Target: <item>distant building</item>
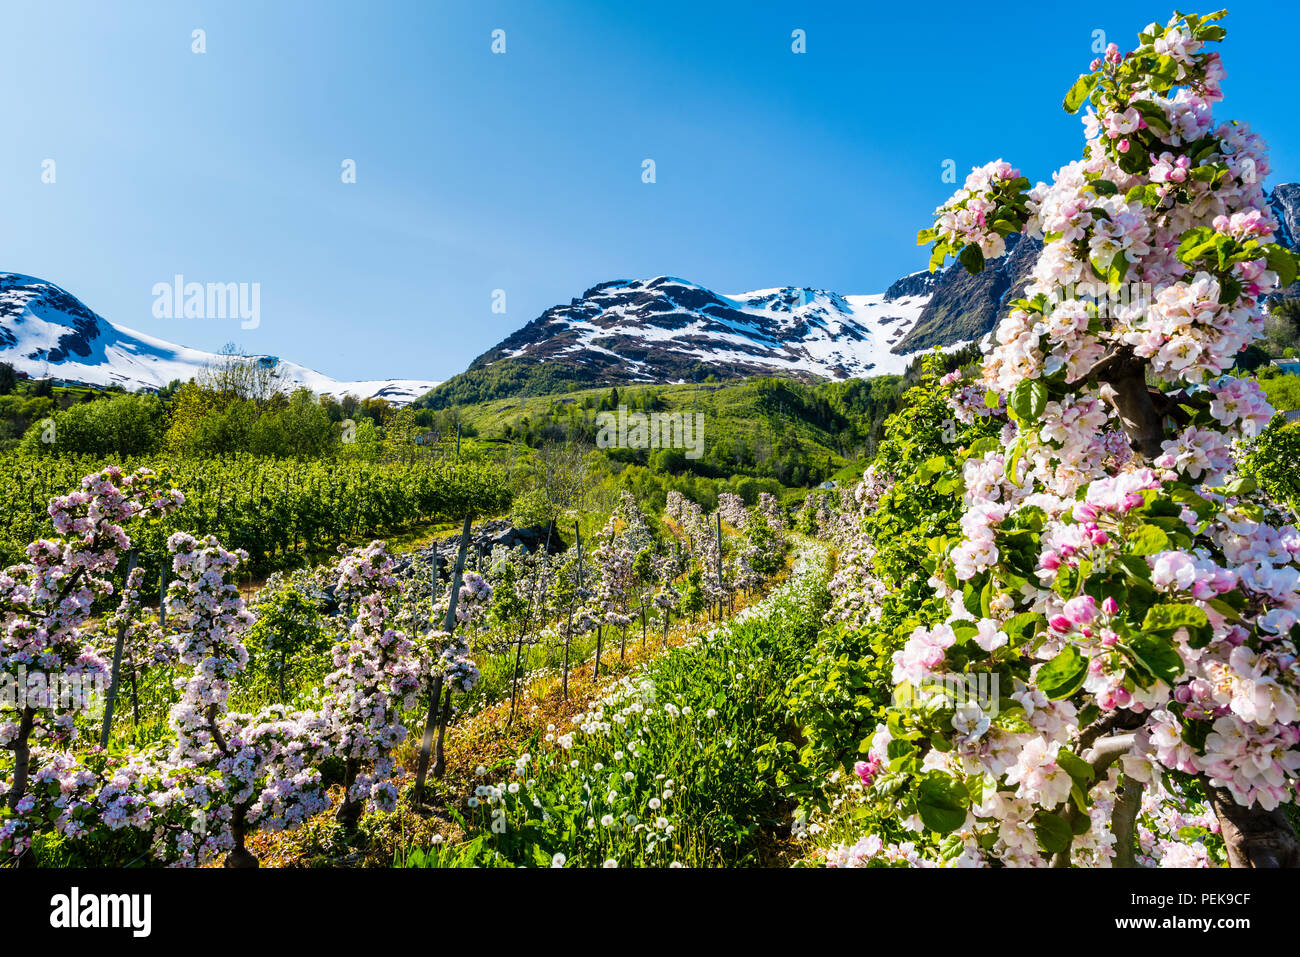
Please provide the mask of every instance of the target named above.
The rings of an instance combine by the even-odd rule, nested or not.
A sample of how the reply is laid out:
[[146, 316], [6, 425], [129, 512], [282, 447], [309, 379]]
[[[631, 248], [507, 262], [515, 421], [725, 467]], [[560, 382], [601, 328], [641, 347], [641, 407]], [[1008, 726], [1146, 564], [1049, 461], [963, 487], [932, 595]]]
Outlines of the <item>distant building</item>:
[[1273, 359], [1272, 364], [1288, 374], [1300, 374], [1300, 359]]

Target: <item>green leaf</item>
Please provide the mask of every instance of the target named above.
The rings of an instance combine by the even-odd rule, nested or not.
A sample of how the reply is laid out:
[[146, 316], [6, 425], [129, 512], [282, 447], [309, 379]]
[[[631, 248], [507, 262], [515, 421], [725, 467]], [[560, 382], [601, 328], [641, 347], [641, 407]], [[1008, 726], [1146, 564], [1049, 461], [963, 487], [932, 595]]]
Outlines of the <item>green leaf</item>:
[[1134, 532], [1128, 536], [1126, 540], [1130, 553], [1136, 555], [1150, 555], [1169, 549], [1170, 543], [1167, 534], [1157, 526], [1149, 524], [1143, 524]]
[[1005, 622], [1002, 626], [1002, 631], [1008, 636], [1010, 644], [1021, 644], [1034, 634], [1035, 626], [1043, 620], [1043, 616], [1035, 612], [1024, 612]]
[[887, 746], [887, 755], [889, 771], [896, 773], [916, 767], [917, 748], [906, 740], [892, 739]]
[[1082, 656], [1073, 645], [1067, 647], [1037, 672], [1036, 682], [1040, 690], [1051, 700], [1059, 700], [1069, 697], [1082, 687], [1088, 673], [1088, 660]]
[[1129, 643], [1133, 656], [1141, 667], [1155, 677], [1163, 680], [1168, 684], [1172, 685], [1182, 673], [1184, 669], [1183, 662], [1171, 639], [1154, 634], [1143, 633], [1134, 637]]
[[1020, 459], [1023, 455], [1025, 446], [1025, 437], [1022, 433], [1005, 462], [1004, 470], [1007, 478], [1013, 485], [1019, 487], [1020, 481], [1018, 475]]
[[1248, 494], [1257, 490], [1258, 486], [1254, 478], [1249, 476], [1245, 476], [1237, 479], [1227, 485], [1224, 489], [1224, 494], [1233, 497], [1237, 497]]
[[1086, 793], [1076, 780], [1071, 786], [1070, 795], [1079, 813], [1076, 817], [1074, 832], [1077, 834], [1083, 833], [1078, 830], [1078, 818], [1082, 818], [1086, 828], [1089, 822], [1089, 801]]
[[938, 235], [938, 230], [935, 228], [929, 228], [918, 231], [917, 240], [917, 245], [926, 245], [934, 241]]
[[925, 827], [942, 834], [948, 834], [960, 828], [966, 819], [970, 798], [965, 784], [941, 772], [932, 772], [922, 779], [919, 789], [918, 802], [918, 811]]
[[948, 470], [951, 464], [950, 460], [945, 456], [934, 456], [924, 462], [920, 468], [918, 473], [921, 478], [924, 479]]
[[547, 868], [551, 867], [552, 856], [545, 851], [540, 845], [533, 845], [532, 849], [534, 862], [538, 867], [543, 867]]
[[1094, 74], [1083, 74], [1078, 77], [1065, 96], [1063, 103], [1063, 108], [1067, 113], [1074, 114], [1082, 107], [1096, 86], [1099, 78]]
[[1152, 606], [1148, 611], [1142, 625], [1142, 631], [1170, 634], [1184, 627], [1190, 628], [1208, 626], [1208, 617], [1203, 609], [1195, 605], [1186, 603], [1170, 603]]
[[1034, 829], [1040, 847], [1045, 851], [1052, 854], [1068, 851], [1073, 840], [1073, 832], [1069, 823], [1062, 816], [1043, 810], [1034, 816]]
[[1129, 264], [1125, 253], [1121, 250], [1115, 254], [1107, 271], [1107, 275], [1108, 283], [1112, 288], [1117, 287], [1123, 282], [1129, 268]]
[[1069, 750], [1062, 748], [1058, 753], [1056, 763], [1069, 774], [1074, 781], [1078, 783], [1081, 788], [1086, 788], [1092, 781], [1094, 777], [1093, 769], [1089, 764]]
[[1131, 578], [1135, 580], [1150, 583], [1152, 575], [1150, 566], [1141, 557], [1122, 555], [1117, 560]]
[[1171, 128], [1163, 110], [1156, 104], [1148, 100], [1138, 100], [1133, 103], [1149, 127], [1153, 128], [1157, 133], [1168, 134]]
[[1210, 227], [1197, 227], [1184, 233], [1177, 249], [1177, 257], [1184, 263], [1191, 265], [1216, 248], [1224, 237]]
[[1162, 54], [1156, 57], [1156, 66], [1152, 72], [1150, 81], [1152, 89], [1159, 93], [1165, 92], [1177, 82], [1179, 69], [1179, 63], [1169, 56]]
[[1291, 285], [1297, 277], [1298, 257], [1290, 251], [1276, 244], [1270, 244], [1265, 247], [1268, 268], [1278, 274], [1280, 287], [1284, 288]]
[[1045, 410], [1048, 399], [1048, 392], [1044, 383], [1037, 379], [1024, 379], [1012, 391], [1008, 400], [1008, 406], [1018, 417], [1028, 422], [1036, 422]]
[[1212, 517], [1218, 510], [1218, 506], [1203, 497], [1186, 485], [1177, 484], [1170, 487], [1171, 498], [1180, 504], [1186, 506], [1196, 513], [1199, 520], [1205, 521]]
[[977, 245], [968, 244], [961, 251], [959, 258], [960, 262], [966, 269], [968, 273], [974, 275], [983, 271], [985, 260], [981, 250]]
[[1239, 623], [1243, 620], [1237, 610], [1221, 598], [1217, 597], [1209, 600], [1208, 604], [1212, 607], [1227, 620], [1235, 623]]

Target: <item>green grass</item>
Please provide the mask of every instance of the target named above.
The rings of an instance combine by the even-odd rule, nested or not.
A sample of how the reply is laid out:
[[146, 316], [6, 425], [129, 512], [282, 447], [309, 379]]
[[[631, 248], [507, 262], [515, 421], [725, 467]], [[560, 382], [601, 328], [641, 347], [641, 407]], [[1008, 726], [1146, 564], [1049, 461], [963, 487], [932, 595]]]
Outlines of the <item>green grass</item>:
[[531, 740], [516, 762], [488, 768], [477, 791], [460, 806], [468, 836], [461, 842], [414, 849], [398, 856], [399, 866], [554, 866], [559, 858], [568, 866], [671, 866], [741, 866], [772, 862], [788, 813], [777, 775], [791, 730], [783, 706], [786, 679], [811, 647], [827, 597], [830, 560], [826, 548], [805, 544], [792, 578], [746, 612], [625, 677], [572, 728], [559, 728]]

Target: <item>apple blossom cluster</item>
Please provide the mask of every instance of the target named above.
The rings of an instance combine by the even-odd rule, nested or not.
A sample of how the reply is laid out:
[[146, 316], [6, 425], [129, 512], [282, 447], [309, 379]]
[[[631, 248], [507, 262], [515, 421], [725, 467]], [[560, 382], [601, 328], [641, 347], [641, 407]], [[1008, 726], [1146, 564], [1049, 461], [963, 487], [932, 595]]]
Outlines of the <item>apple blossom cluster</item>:
[[1002, 256], [1006, 250], [1006, 236], [1021, 231], [1026, 216], [1022, 194], [1030, 182], [1008, 163], [1000, 159], [982, 166], [973, 168], [961, 189], [944, 204], [935, 210], [935, 227], [922, 233], [921, 242], [937, 241], [938, 248], [956, 254], [970, 246], [979, 251], [981, 261]]
[[457, 598], [456, 621], [461, 624], [467, 624], [471, 622], [490, 605], [494, 589], [483, 576], [476, 572], [467, 571], [462, 574], [461, 585]]
[[847, 520], [844, 525], [833, 525], [831, 537], [840, 549], [837, 569], [830, 583], [831, 603], [823, 618], [825, 624], [843, 623], [852, 628], [858, 628], [880, 618], [883, 601], [890, 591], [890, 585], [874, 573], [873, 562], [877, 553], [863, 527], [863, 518], [876, 509], [880, 501], [892, 489], [894, 482], [883, 477], [874, 464], [866, 470], [861, 481], [845, 497], [838, 514]]
[[739, 495], [729, 492], [721, 492], [718, 496], [718, 503], [717, 510], [723, 521], [731, 525], [738, 530], [744, 530], [748, 517], [748, 513], [744, 501]]
[[[893, 657], [895, 683], [917, 690], [981, 674], [1003, 682], [999, 708], [904, 695], [871, 741], [870, 793], [901, 805], [925, 833], [973, 835], [984, 855], [1010, 864], [1101, 863], [1116, 856], [1113, 815], [1135, 815], [1138, 806], [1117, 797], [1120, 779], [1152, 789], [1191, 779], [1222, 812], [1221, 797], [1266, 812], [1295, 800], [1300, 770], [1300, 531], [1267, 525], [1249, 482], [1234, 480], [1233, 439], [1259, 434], [1273, 414], [1257, 385], [1228, 375], [1238, 352], [1261, 332], [1260, 296], [1295, 277], [1295, 256], [1272, 243], [1275, 228], [1261, 184], [1268, 163], [1258, 136], [1212, 118], [1223, 65], [1203, 47], [1223, 34], [1213, 19], [1178, 15], [1165, 27], [1148, 27], [1141, 48], [1125, 56], [1112, 49], [1074, 87], [1065, 104], [1073, 112], [1091, 96], [1085, 156], [1029, 192], [1025, 231], [1045, 239], [1024, 298], [1013, 303], [982, 369], [988, 404], [1009, 410], [1000, 449], [981, 447], [965, 453], [960, 534], [940, 548], [931, 584], [949, 616], [919, 625]], [[1008, 180], [994, 163], [939, 211], [937, 243], [988, 241], [986, 221], [958, 211], [988, 209], [990, 184]], [[845, 861], [873, 861], [885, 848], [876, 841], [841, 851]], [[1167, 845], [1156, 856], [1175, 863], [1202, 860], [1201, 850]], [[972, 398], [954, 376], [955, 414], [971, 416]]]
[[173, 665], [176, 660], [176, 649], [169, 636], [165, 632], [157, 616], [142, 608], [141, 597], [144, 569], [136, 566], [129, 574], [123, 588], [119, 604], [112, 615], [106, 619], [101, 634], [96, 641], [97, 651], [107, 660], [111, 658], [118, 633], [123, 628], [125, 660], [138, 676], [154, 667]]
[[[109, 665], [82, 636], [97, 596], [110, 595], [115, 589], [110, 577], [130, 543], [123, 526], [133, 520], [170, 512], [184, 502], [180, 492], [167, 488], [163, 477], [145, 468], [127, 476], [115, 467], [84, 477], [77, 492], [51, 500], [48, 511], [58, 538], [38, 540], [27, 547], [27, 561], [0, 572], [0, 672], [8, 680], [49, 689], [70, 678], [107, 678]], [[0, 749], [12, 755], [9, 773], [0, 779], [0, 794], [12, 813], [0, 825], [0, 853], [24, 856], [37, 829], [57, 815], [49, 804], [49, 787], [32, 788], [34, 782], [44, 784], [48, 775], [76, 774], [59, 760], [52, 746], [66, 747], [75, 738], [75, 702], [37, 697], [19, 705], [0, 702]]]
[[784, 517], [776, 496], [768, 492], [760, 492], [756, 506], [757, 511], [763, 515], [774, 530], [781, 531], [785, 528]]
[[420, 660], [409, 637], [390, 627], [387, 599], [397, 588], [392, 559], [380, 541], [350, 553], [339, 565], [338, 592], [356, 600], [358, 615], [345, 639], [333, 647], [334, 670], [325, 680], [327, 695], [321, 716], [329, 730], [335, 753], [345, 760], [345, 804], [356, 805], [368, 800], [381, 810], [393, 810], [398, 796], [395, 779], [399, 773], [391, 752], [407, 738], [408, 730], [401, 720], [400, 708], [414, 709], [422, 683]]
[[461, 693], [468, 693], [478, 684], [481, 674], [468, 646], [461, 638], [439, 630], [432, 630], [423, 637], [423, 644], [428, 650], [422, 656], [422, 660], [427, 663], [427, 672], [422, 676], [425, 685], [431, 689], [440, 676], [443, 680], [443, 686]]
[[[386, 600], [396, 586], [391, 560], [379, 542], [354, 552], [339, 564], [336, 590], [358, 612], [345, 639], [334, 648], [336, 671], [326, 679], [327, 696], [320, 712], [294, 712], [276, 705], [251, 715], [228, 711], [230, 681], [245, 669], [249, 657], [240, 639], [252, 620], [232, 580], [243, 554], [224, 550], [216, 540], [177, 533], [168, 540], [174, 575], [167, 594], [169, 636], [178, 662], [188, 673], [174, 682], [181, 696], [169, 715], [173, 741], [121, 757], [93, 750], [79, 756], [38, 746], [29, 749], [31, 787], [18, 772], [4, 785], [16, 812], [0, 828], [3, 849], [20, 856], [42, 827], [74, 840], [102, 830], [132, 829], [144, 836], [158, 860], [181, 865], [203, 864], [224, 853], [236, 864], [256, 863], [244, 847], [247, 834], [256, 829], [279, 830], [295, 827], [330, 806], [318, 767], [331, 754], [345, 759], [345, 806], [367, 801], [391, 809], [397, 796], [391, 750], [406, 737], [397, 707], [414, 705], [422, 667], [405, 635], [389, 627]], [[97, 532], [73, 515], [66, 526], [81, 535], [85, 546], [67, 556], [77, 569], [112, 569], [106, 553], [117, 553], [130, 544], [113, 529]], [[462, 648], [453, 648], [441, 660], [454, 685], [466, 690], [478, 675]], [[102, 521], [139, 512], [134, 508], [97, 509], [84, 499], [74, 503]], [[67, 643], [74, 643], [90, 602], [88, 595], [65, 627]], [[117, 617], [130, 613], [139, 576], [132, 575]], [[49, 580], [63, 580], [65, 598], [79, 582], [63, 565]], [[110, 502], [119, 501], [114, 491], [97, 482], [93, 493]], [[151, 507], [177, 499], [146, 492]], [[86, 648], [79, 657], [84, 665], [91, 655]], [[54, 556], [56, 549], [33, 549]]]
[[625, 628], [632, 620], [630, 605], [633, 580], [632, 568], [635, 555], [625, 543], [625, 539], [614, 531], [614, 520], [612, 516], [600, 536], [601, 543], [593, 553], [599, 569], [599, 578], [594, 599], [596, 613], [602, 624]]
[[[170, 722], [176, 739], [162, 766], [141, 769], [146, 778], [207, 771], [212, 779], [204, 790], [218, 805], [195, 808], [207, 830], [229, 827], [231, 836], [218, 842], [243, 855], [245, 834], [254, 829], [279, 830], [297, 825], [329, 806], [316, 764], [332, 751], [328, 726], [317, 714], [270, 707], [252, 715], [227, 711], [231, 679], [245, 669], [249, 658], [241, 638], [253, 620], [232, 579], [245, 554], [224, 549], [212, 535], [202, 539], [178, 532], [168, 539], [174, 576], [167, 593], [168, 614], [180, 663], [190, 668], [190, 674], [173, 682], [182, 697], [172, 708]], [[155, 853], [166, 853], [165, 847], [155, 841]]]
[[709, 605], [715, 605], [729, 594], [729, 583], [724, 576], [719, 580], [719, 567], [720, 547], [714, 522], [706, 516], [699, 506], [675, 491], [670, 491], [666, 498], [665, 516], [673, 521], [686, 536], [687, 546], [702, 575], [702, 583], [705, 600]]

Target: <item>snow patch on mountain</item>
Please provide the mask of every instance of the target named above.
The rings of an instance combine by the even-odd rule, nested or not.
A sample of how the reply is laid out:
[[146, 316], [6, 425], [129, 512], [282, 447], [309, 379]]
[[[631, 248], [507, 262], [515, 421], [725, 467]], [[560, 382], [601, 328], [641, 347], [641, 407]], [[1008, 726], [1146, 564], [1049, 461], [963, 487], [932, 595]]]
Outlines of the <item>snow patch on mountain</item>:
[[[206, 365], [220, 358], [214, 354], [181, 346], [103, 319], [66, 291], [44, 280], [13, 273], [0, 273], [0, 360], [29, 376], [97, 386], [119, 385], [131, 391], [160, 388], [175, 380], [189, 381]], [[381, 397], [396, 405], [406, 405], [440, 383], [434, 381], [402, 379], [390, 380], [340, 381], [295, 363], [278, 360], [283, 383], [286, 388], [307, 387], [315, 393], [339, 398], [350, 393], [360, 398]], [[276, 356], [253, 357], [268, 363], [277, 362]]]
[[647, 280], [620, 280], [595, 286], [566, 306], [553, 307], [477, 360], [470, 368], [483, 368], [505, 359], [570, 364], [599, 375], [634, 381], [676, 381], [695, 367], [706, 365], [732, 375], [789, 375], [838, 379], [903, 371], [914, 356], [890, 351], [914, 325], [932, 294], [928, 275], [905, 278], [882, 294], [846, 296], [818, 289], [785, 286], [724, 295], [678, 277], [662, 276]]

